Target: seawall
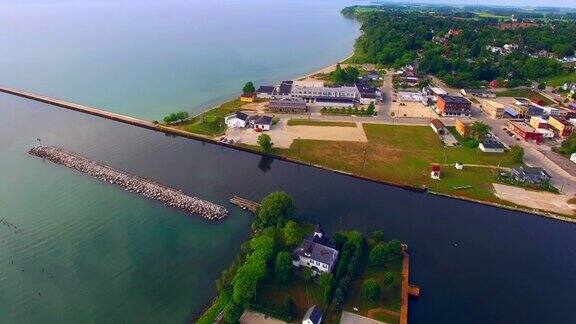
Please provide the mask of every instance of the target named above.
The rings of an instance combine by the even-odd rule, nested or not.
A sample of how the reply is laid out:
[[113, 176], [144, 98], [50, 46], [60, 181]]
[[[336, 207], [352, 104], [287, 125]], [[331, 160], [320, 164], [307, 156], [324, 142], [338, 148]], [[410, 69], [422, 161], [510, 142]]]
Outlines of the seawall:
[[125, 188], [125, 190], [135, 192], [149, 198], [162, 202], [171, 207], [178, 208], [190, 213], [199, 215], [209, 220], [216, 220], [223, 219], [228, 216], [228, 211], [223, 207], [207, 201], [194, 197], [189, 196], [179, 190], [167, 187], [156, 182], [123, 172], [91, 160], [74, 153], [66, 151], [61, 148], [49, 146], [35, 146], [27, 153], [44, 159], [76, 170], [82, 172], [109, 183], [118, 185]]

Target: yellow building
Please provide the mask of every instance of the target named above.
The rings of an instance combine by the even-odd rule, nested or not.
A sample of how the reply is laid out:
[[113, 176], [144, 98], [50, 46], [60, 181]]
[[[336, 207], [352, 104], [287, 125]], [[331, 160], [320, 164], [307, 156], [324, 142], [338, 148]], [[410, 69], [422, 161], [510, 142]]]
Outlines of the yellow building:
[[470, 123], [466, 123], [458, 119], [456, 119], [455, 126], [456, 131], [464, 138], [467, 138], [471, 137], [471, 127]]
[[240, 96], [240, 100], [243, 102], [250, 102], [250, 103], [254, 101], [255, 95], [253, 94], [244, 94]]
[[490, 100], [483, 99], [482, 102], [481, 108], [486, 114], [492, 118], [502, 118], [504, 113], [505, 107], [504, 105], [498, 102]]

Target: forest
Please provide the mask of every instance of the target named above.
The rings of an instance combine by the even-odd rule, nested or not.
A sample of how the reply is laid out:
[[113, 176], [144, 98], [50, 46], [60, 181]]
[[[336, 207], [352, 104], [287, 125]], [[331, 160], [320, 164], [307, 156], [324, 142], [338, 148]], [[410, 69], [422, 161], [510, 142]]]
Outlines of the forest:
[[[572, 20], [533, 20], [534, 26], [526, 28], [509, 29], [499, 28], [502, 18], [480, 18], [476, 13], [444, 13], [424, 12], [384, 7], [348, 7], [343, 10], [341, 14], [361, 21], [363, 34], [356, 40], [353, 63], [374, 63], [389, 67], [398, 67], [408, 64], [415, 64], [420, 73], [434, 74], [450, 85], [456, 87], [469, 87], [485, 85], [495, 79], [500, 86], [513, 87], [530, 84], [531, 80], [539, 81], [548, 77], [568, 72], [568, 67], [556, 59], [566, 56], [573, 56], [576, 48], [576, 23]], [[509, 48], [504, 51], [505, 44]]]

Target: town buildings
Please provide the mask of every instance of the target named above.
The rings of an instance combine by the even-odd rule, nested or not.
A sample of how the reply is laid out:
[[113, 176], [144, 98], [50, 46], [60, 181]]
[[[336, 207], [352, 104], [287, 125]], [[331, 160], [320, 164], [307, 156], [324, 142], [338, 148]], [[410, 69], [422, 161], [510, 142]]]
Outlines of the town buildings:
[[307, 104], [304, 100], [300, 99], [271, 99], [268, 108], [270, 112], [277, 113], [285, 113], [304, 114], [308, 112]]
[[539, 167], [524, 167], [520, 166], [522, 167], [513, 168], [511, 174], [512, 178], [517, 181], [525, 183], [536, 184], [540, 185], [549, 182], [551, 178], [546, 171]]
[[569, 122], [564, 118], [560, 117], [552, 116], [548, 118], [548, 124], [550, 128], [552, 128], [556, 135], [561, 138], [565, 138], [571, 135], [574, 129], [574, 125]]
[[479, 145], [479, 149], [484, 152], [489, 153], [503, 153], [506, 149], [504, 145], [497, 139], [493, 137], [486, 137]]
[[505, 109], [504, 105], [496, 101], [483, 99], [481, 104], [480, 106], [481, 108], [489, 117], [494, 118], [502, 118], [504, 114]]
[[244, 113], [240, 112], [237, 112], [225, 117], [225, 124], [230, 128], [245, 128], [247, 125], [248, 117], [249, 116]]
[[236, 112], [232, 114], [225, 117], [225, 123], [228, 127], [233, 128], [244, 128], [248, 127], [260, 131], [265, 131], [270, 130], [272, 123], [272, 118], [268, 116], [248, 116], [247, 114], [240, 112]]
[[471, 102], [464, 97], [445, 95], [438, 95], [437, 98], [437, 105], [439, 113], [443, 116], [470, 116], [471, 112]]
[[469, 123], [464, 122], [459, 119], [456, 119], [455, 126], [456, 131], [464, 138], [470, 138], [471, 136], [471, 124]]
[[538, 144], [542, 143], [543, 137], [542, 133], [537, 132], [534, 128], [524, 122], [514, 121], [509, 120], [507, 124], [510, 131], [514, 133], [519, 137], [524, 140], [530, 142], [534, 142]]
[[431, 128], [433, 129], [435, 133], [439, 135], [443, 135], [446, 134], [447, 130], [444, 124], [438, 119], [433, 119], [430, 124]]
[[312, 104], [317, 102], [320, 99], [324, 100], [329, 99], [346, 99], [354, 101], [352, 105], [356, 105], [357, 103], [364, 104], [376, 103], [381, 94], [380, 90], [371, 86], [366, 82], [362, 81], [358, 82], [353, 85], [343, 86], [325, 86], [323, 81], [311, 80], [313, 81], [283, 81], [280, 85], [274, 86], [263, 86], [258, 89], [258, 97], [272, 99], [300, 99]]
[[485, 89], [461, 89], [461, 94], [465, 96], [472, 96], [482, 98], [496, 98], [496, 94], [492, 91]]
[[240, 100], [243, 102], [253, 102], [256, 97], [256, 94], [251, 93], [249, 94], [243, 94], [240, 96]]
[[323, 272], [326, 273], [330, 273], [333, 269], [338, 258], [338, 251], [332, 247], [328, 239], [322, 232], [317, 225], [312, 236], [306, 237], [303, 241], [293, 252], [293, 265], [296, 267], [307, 267], [311, 269], [314, 276], [315, 276]]

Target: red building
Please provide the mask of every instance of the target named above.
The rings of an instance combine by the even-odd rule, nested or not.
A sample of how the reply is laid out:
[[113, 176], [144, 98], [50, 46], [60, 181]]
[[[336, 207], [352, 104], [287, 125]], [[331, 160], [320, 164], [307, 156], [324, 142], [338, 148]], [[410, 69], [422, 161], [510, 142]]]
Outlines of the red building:
[[543, 138], [543, 134], [537, 132], [534, 128], [527, 124], [523, 122], [512, 121], [508, 121], [508, 128], [519, 137], [524, 140], [528, 142], [534, 142], [538, 144], [542, 142]]
[[443, 116], [470, 116], [471, 112], [471, 102], [467, 99], [463, 97], [458, 96], [442, 95], [438, 95], [437, 98], [437, 105], [440, 112]]

